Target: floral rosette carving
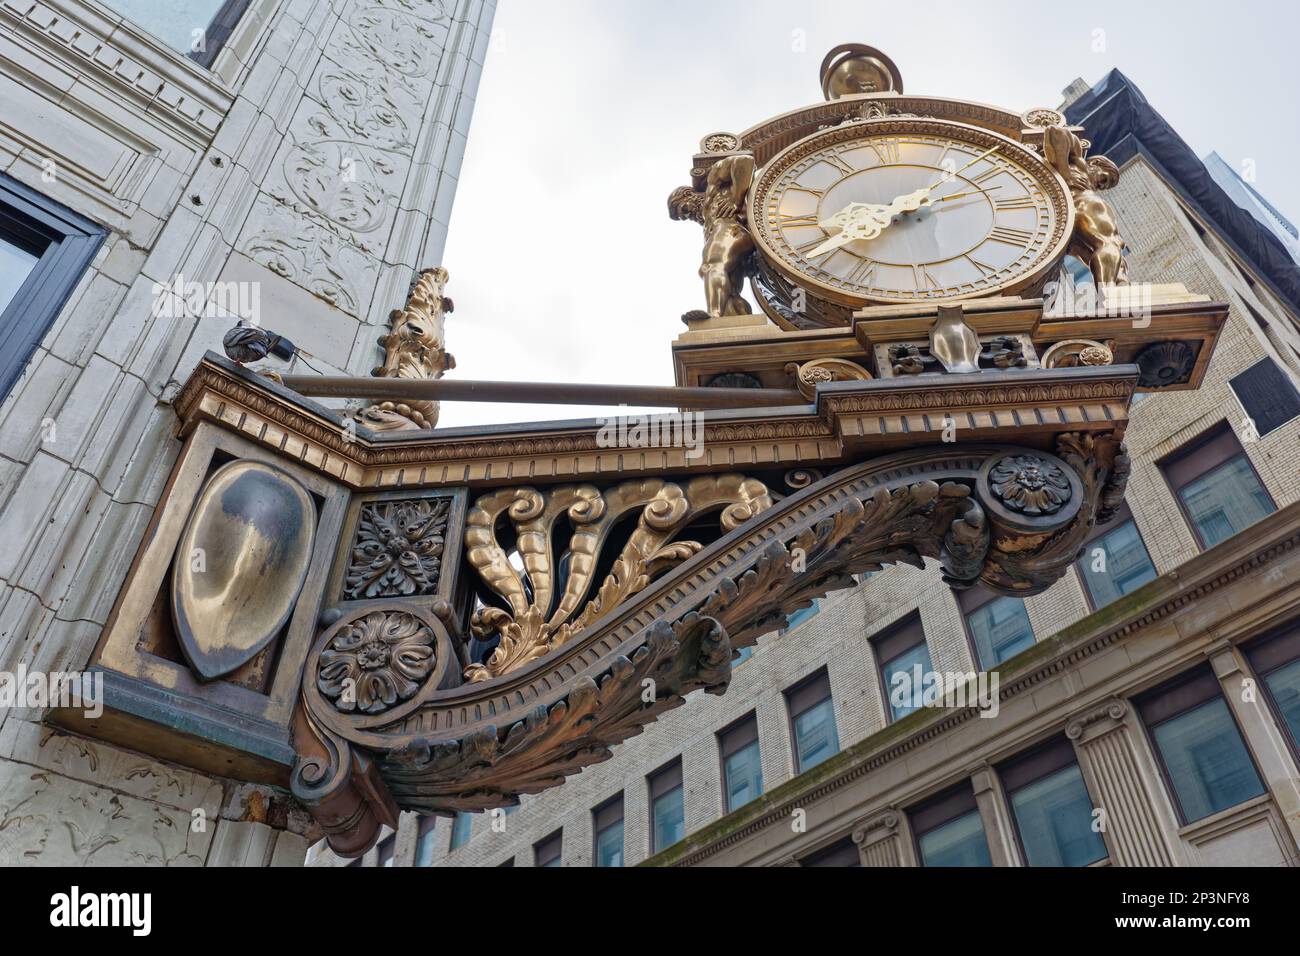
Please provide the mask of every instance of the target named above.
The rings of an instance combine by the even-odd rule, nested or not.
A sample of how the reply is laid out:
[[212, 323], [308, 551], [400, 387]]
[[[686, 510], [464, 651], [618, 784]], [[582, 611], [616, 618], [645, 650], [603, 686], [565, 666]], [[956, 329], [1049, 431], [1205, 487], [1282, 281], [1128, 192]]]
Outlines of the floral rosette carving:
[[342, 627], [321, 652], [317, 677], [317, 688], [342, 713], [379, 714], [412, 697], [432, 671], [436, 661], [433, 631], [418, 618], [408, 613], [382, 610], [372, 612]]
[[1072, 493], [1069, 479], [1059, 466], [1036, 456], [1023, 455], [1004, 459], [996, 464], [990, 472], [990, 485], [999, 499], [1008, 509], [1027, 515], [1054, 515], [1070, 500]]
[[370, 503], [363, 507], [344, 586], [345, 598], [354, 600], [425, 595], [435, 592], [438, 585], [450, 506], [449, 498]]

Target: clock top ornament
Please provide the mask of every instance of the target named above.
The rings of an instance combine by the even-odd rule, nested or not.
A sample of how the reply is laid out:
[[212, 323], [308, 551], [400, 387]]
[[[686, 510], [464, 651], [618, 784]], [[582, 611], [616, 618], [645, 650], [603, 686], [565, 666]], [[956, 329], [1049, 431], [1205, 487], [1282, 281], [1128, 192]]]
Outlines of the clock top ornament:
[[693, 162], [691, 186], [675, 189], [668, 202], [671, 217], [701, 222], [706, 233], [700, 273], [705, 285], [705, 308], [682, 316], [692, 330], [763, 324], [742, 294], [746, 277], [765, 316], [785, 329], [849, 326], [860, 309], [922, 302], [946, 305], [979, 298], [1038, 295], [1069, 252], [1088, 265], [1100, 289], [1128, 282], [1114, 210], [1099, 194], [1118, 183], [1119, 169], [1104, 157], [1088, 157], [1089, 144], [1059, 111], [1039, 108], [1021, 114], [967, 101], [904, 95], [900, 70], [884, 53], [863, 44], [844, 44], [830, 51], [820, 66], [824, 102], [764, 121], [741, 134], [715, 133], [705, 137]]

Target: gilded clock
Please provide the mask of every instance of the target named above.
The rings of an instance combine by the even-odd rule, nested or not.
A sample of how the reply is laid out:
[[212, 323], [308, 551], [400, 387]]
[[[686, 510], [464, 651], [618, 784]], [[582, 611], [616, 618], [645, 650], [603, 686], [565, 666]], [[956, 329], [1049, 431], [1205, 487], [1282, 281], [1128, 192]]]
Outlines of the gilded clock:
[[918, 301], [942, 301], [1020, 292], [1047, 275], [1065, 254], [1074, 224], [1074, 208], [1064, 181], [1033, 149], [997, 133], [949, 120], [902, 117], [847, 122], [813, 134], [789, 146], [769, 161], [749, 194], [748, 222], [761, 255], [793, 284], [825, 300], [847, 307]]

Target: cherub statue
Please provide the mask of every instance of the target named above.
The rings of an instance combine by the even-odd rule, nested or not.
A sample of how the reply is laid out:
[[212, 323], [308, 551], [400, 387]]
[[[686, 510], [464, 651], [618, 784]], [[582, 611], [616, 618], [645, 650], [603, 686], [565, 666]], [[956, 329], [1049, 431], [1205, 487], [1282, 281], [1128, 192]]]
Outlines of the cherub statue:
[[1043, 130], [1043, 149], [1046, 160], [1064, 177], [1072, 192], [1076, 211], [1076, 226], [1070, 252], [1089, 266], [1098, 289], [1106, 286], [1128, 284], [1127, 265], [1123, 256], [1124, 242], [1119, 232], [1116, 213], [1099, 193], [1116, 185], [1120, 175], [1115, 163], [1104, 157], [1086, 157], [1087, 145], [1071, 130], [1063, 126], [1050, 126]]
[[[384, 364], [374, 369], [371, 376], [410, 379], [438, 379], [447, 371], [455, 368], [455, 359], [444, 348], [444, 317], [454, 311], [452, 300], [442, 295], [450, 275], [442, 266], [422, 271], [412, 284], [405, 307], [390, 314], [390, 331], [377, 340], [385, 352]], [[375, 431], [433, 429], [437, 424], [440, 403], [430, 400], [413, 400], [405, 403], [383, 402], [364, 408], [357, 416], [359, 423]]]
[[739, 154], [721, 159], [709, 169], [704, 192], [698, 192], [690, 187], [680, 187], [669, 197], [669, 213], [673, 220], [693, 220], [704, 225], [705, 239], [700, 275], [705, 285], [706, 312], [698, 317], [717, 318], [725, 316], [750, 314], [753, 310], [743, 297], [744, 259], [755, 247], [745, 223], [745, 200], [755, 172], [755, 162], [752, 156]]

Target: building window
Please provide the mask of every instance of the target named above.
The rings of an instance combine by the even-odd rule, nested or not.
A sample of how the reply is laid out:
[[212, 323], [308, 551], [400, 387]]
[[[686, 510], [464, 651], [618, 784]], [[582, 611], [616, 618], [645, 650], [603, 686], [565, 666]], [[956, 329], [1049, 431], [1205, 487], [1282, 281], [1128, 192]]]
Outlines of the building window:
[[147, 30], [168, 46], [204, 66], [210, 66], [249, 5], [250, 0], [100, 0], [106, 5], [139, 26]]
[[798, 610], [789, 615], [787, 619], [787, 625], [779, 632], [784, 635], [792, 631], [800, 625], [817, 614], [820, 608], [820, 600], [814, 600], [810, 607]]
[[762, 794], [763, 787], [760, 751], [756, 716], [752, 713], [718, 734], [721, 758], [724, 801], [724, 811], [729, 813], [742, 807]]
[[651, 803], [650, 817], [651, 833], [651, 851], [656, 853], [684, 839], [684, 793], [681, 762], [679, 758], [667, 766], [657, 771], [648, 778]]
[[1294, 753], [1300, 758], [1300, 624], [1293, 623], [1282, 631], [1254, 642], [1245, 648], [1247, 659], [1263, 684], [1269, 704], [1288, 738]]
[[928, 867], [987, 867], [992, 865], [987, 842], [972, 787], [968, 782], [935, 797], [908, 812], [922, 865]]
[[1233, 432], [1224, 424], [1159, 463], [1167, 481], [1177, 498], [1202, 548], [1210, 548], [1229, 538], [1276, 510], [1274, 503], [1253, 469]]
[[0, 173], [0, 402], [7, 396], [93, 258], [103, 238], [104, 231], [89, 221], [12, 179]]
[[989, 670], [1006, 660], [1033, 646], [1035, 638], [1023, 600], [997, 595], [981, 587], [958, 592], [958, 598], [979, 667], [983, 670]]
[[386, 868], [394, 865], [396, 834], [391, 834], [379, 843], [378, 850], [378, 866]]
[[754, 645], [749, 645], [739, 650], [736, 657], [732, 663], [733, 670], [750, 659], [753, 655]]
[[1065, 737], [1058, 737], [1044, 745], [1012, 759], [997, 769], [1009, 800], [1022, 849], [1029, 866], [1060, 867], [1081, 867], [1105, 859], [1108, 854], [1102, 835], [1094, 829], [1094, 808], [1071, 743]]
[[561, 866], [563, 834], [562, 828], [534, 845], [534, 865], [539, 868], [557, 868]]
[[594, 850], [594, 859], [596, 867], [622, 867], [624, 863], [624, 795], [620, 793], [593, 810]]
[[1158, 576], [1141, 536], [1128, 508], [1124, 507], [1112, 523], [1098, 531], [1086, 546], [1078, 565], [1092, 609], [1097, 610], [1138, 589]]
[[1216, 678], [1208, 664], [1196, 668], [1167, 685], [1138, 698], [1138, 709], [1153, 741], [1182, 822], [1189, 824], [1263, 794], [1264, 788]]
[[932, 663], [919, 613], [914, 613], [871, 639], [890, 719], [896, 721], [920, 709], [923, 704], [924, 676], [932, 670]]
[[794, 744], [795, 772], [800, 775], [840, 752], [829, 679], [827, 671], [823, 670], [786, 692]]
[[513, 868], [515, 865], [515, 857], [512, 856], [498, 865], [498, 868]]
[[837, 867], [844, 868], [861, 866], [859, 851], [851, 838], [847, 838], [798, 861], [801, 867]]
[[1230, 380], [1230, 385], [1260, 436], [1265, 436], [1300, 415], [1300, 392], [1290, 377], [1270, 358], [1265, 358]]
[[450, 850], [454, 851], [465, 845], [470, 839], [472, 827], [472, 815], [463, 811], [457, 813], [453, 824], [450, 842]]
[[424, 815], [419, 816], [416, 842], [415, 861], [415, 867], [427, 867], [432, 866], [434, 853], [434, 838], [436, 818], [432, 816]]

